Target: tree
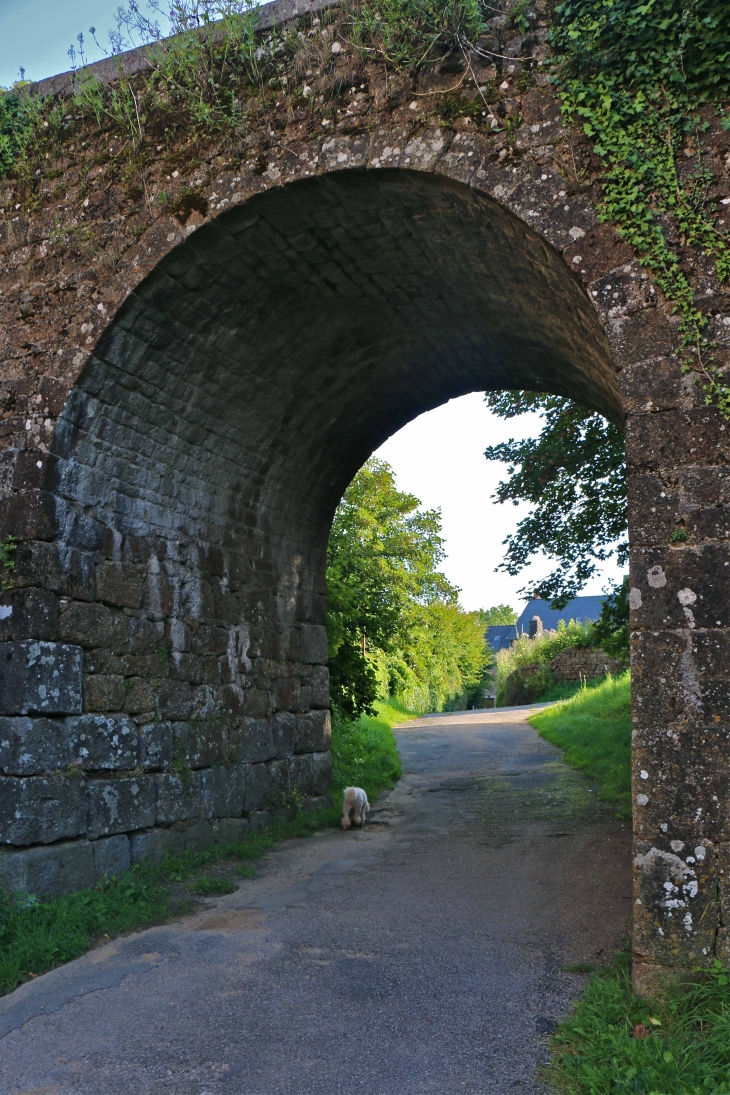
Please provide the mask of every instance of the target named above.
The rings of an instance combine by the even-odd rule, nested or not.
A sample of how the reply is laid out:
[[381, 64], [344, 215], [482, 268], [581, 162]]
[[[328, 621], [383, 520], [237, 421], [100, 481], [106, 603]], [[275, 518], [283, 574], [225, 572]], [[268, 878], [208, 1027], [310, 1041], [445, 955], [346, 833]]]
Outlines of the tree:
[[371, 712], [377, 695], [398, 694], [413, 710], [440, 710], [447, 701], [466, 694], [480, 682], [489, 658], [480, 613], [466, 613], [458, 606], [458, 591], [437, 568], [444, 557], [440, 512], [421, 509], [419, 499], [397, 489], [392, 469], [382, 461], [370, 459], [351, 482], [336, 513], [328, 545], [327, 616], [332, 699], [335, 706], [348, 717]]
[[413, 603], [428, 604], [438, 600], [455, 603], [458, 592], [436, 568], [444, 557], [439, 511], [421, 510], [417, 497], [397, 490], [392, 469], [384, 462], [373, 458], [366, 463], [348, 487], [336, 513], [329, 538], [327, 580], [327, 617], [332, 699], [344, 714], [354, 717], [363, 712], [371, 714], [377, 693], [376, 669], [367, 659], [368, 650], [391, 650], [399, 636], [404, 642], [409, 609]]
[[543, 416], [544, 425], [538, 436], [522, 441], [511, 440], [486, 449], [485, 458], [507, 464], [508, 478], [499, 484], [495, 497], [500, 502], [528, 502], [535, 508], [518, 523], [515, 532], [504, 541], [507, 549], [500, 569], [517, 576], [536, 554], [544, 552], [559, 565], [529, 592], [549, 600], [560, 609], [578, 593], [602, 563], [614, 555], [619, 565], [624, 565], [628, 554], [624, 443], [622, 431], [599, 414], [563, 397], [530, 392], [486, 393], [485, 403], [498, 416], [507, 420], [535, 410]]
[[509, 605], [499, 605], [486, 609], [480, 609], [477, 613], [485, 630], [488, 626], [495, 626], [515, 624], [518, 617], [517, 613]]

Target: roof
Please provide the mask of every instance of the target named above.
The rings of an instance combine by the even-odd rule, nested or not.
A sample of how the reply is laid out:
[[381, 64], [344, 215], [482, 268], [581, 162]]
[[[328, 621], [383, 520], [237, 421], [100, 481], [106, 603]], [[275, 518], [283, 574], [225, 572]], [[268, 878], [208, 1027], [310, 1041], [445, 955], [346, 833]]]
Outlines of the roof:
[[513, 624], [508, 625], [491, 625], [487, 627], [486, 634], [486, 638], [493, 651], [497, 651], [509, 648], [511, 644], [518, 636], [517, 627]]
[[527, 604], [517, 621], [516, 627], [519, 634], [529, 633], [529, 624], [534, 616], [539, 616], [545, 630], [554, 630], [562, 619], [567, 625], [572, 619], [580, 623], [597, 620], [600, 615], [603, 602], [605, 598], [601, 596], [582, 596], [572, 599], [563, 610], [551, 609], [549, 601], [535, 598], [531, 599]]

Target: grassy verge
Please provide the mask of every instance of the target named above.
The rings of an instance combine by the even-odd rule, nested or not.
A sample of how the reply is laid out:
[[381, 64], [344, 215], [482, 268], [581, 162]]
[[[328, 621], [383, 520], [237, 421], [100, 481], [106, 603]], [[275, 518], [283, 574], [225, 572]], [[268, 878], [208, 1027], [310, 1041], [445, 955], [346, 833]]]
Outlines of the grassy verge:
[[623, 819], [631, 818], [631, 745], [630, 676], [627, 672], [616, 678], [609, 677], [593, 687], [581, 688], [573, 697], [530, 716], [529, 721], [543, 737], [563, 750], [568, 764], [584, 772], [598, 783], [602, 800], [616, 807], [618, 816]]
[[730, 1092], [730, 990], [726, 973], [719, 965], [694, 983], [670, 984], [648, 1004], [634, 993], [630, 978], [630, 954], [622, 954], [606, 969], [594, 975], [571, 1016], [561, 1022], [551, 1041], [552, 1060], [543, 1077], [552, 1088], [567, 1095], [621, 1095], [638, 1092], [647, 1095], [723, 1095]]
[[333, 728], [333, 806], [310, 816], [300, 813], [291, 821], [278, 820], [264, 830], [248, 834], [237, 844], [213, 846], [204, 853], [169, 854], [160, 866], [137, 865], [120, 877], [75, 894], [40, 901], [28, 894], [7, 895], [0, 887], [0, 995], [10, 992], [19, 984], [83, 954], [97, 942], [188, 912], [197, 896], [211, 896], [234, 892], [241, 877], [253, 877], [253, 863], [285, 838], [307, 836], [323, 825], [338, 824], [341, 813], [339, 797], [343, 788], [352, 783], [364, 787], [371, 801], [383, 790], [393, 786], [402, 773], [392, 726], [415, 716], [395, 702], [379, 703], [376, 715], [353, 722], [336, 722]]
[[195, 895], [206, 896], [233, 892], [237, 887], [237, 878], [254, 876], [253, 863], [285, 838], [307, 836], [317, 828], [320, 818], [299, 814], [291, 822], [275, 821], [270, 827], [248, 835], [236, 844], [213, 846], [205, 852], [169, 854], [160, 866], [137, 865], [119, 877], [81, 892], [40, 901], [28, 894], [8, 895], [0, 888], [0, 995], [10, 992], [21, 983], [81, 955], [96, 943], [128, 931], [144, 927], [190, 910]]
[[373, 717], [362, 716], [356, 721], [334, 720], [332, 741], [333, 771], [332, 791], [334, 798], [346, 785], [362, 786], [371, 802], [381, 791], [391, 788], [403, 773], [392, 726], [419, 717], [391, 698], [388, 702], [378, 701], [376, 705], [376, 713]]

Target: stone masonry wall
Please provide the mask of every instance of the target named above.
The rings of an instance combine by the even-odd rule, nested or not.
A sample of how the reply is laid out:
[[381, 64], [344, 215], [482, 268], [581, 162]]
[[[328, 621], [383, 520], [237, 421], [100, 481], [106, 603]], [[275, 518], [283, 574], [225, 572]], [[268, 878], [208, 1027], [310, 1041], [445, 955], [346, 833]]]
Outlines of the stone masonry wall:
[[[488, 87], [490, 110], [461, 112], [452, 65], [414, 79], [354, 56], [337, 22], [307, 17], [298, 25], [312, 68], [297, 67], [247, 104], [248, 129], [224, 139], [195, 137], [148, 123], [141, 166], [130, 166], [122, 141], [69, 115], [67, 136], [33, 175], [0, 183], [2, 370], [0, 382], [0, 538], [17, 537], [17, 564], [0, 607], [0, 881], [36, 892], [74, 887], [171, 844], [220, 837], [295, 792], [315, 799], [327, 787], [329, 768], [324, 584], [327, 534], [334, 509], [353, 473], [387, 436], [421, 412], [468, 391], [523, 387], [571, 396], [626, 424], [630, 530], [635, 787], [635, 979], [650, 988], [657, 973], [727, 956], [730, 783], [730, 589], [728, 427], [680, 369], [676, 321], [625, 243], [597, 215], [601, 168], [584, 137], [565, 128], [546, 70], [547, 5], [537, 0], [533, 28], [522, 36], [505, 13], [489, 21], [494, 65], [475, 55], [460, 88]], [[682, 262], [717, 340], [715, 363], [724, 368], [730, 353], [730, 298], [703, 256], [685, 247]], [[725, 223], [730, 135], [708, 114], [703, 163], [718, 227]], [[697, 161], [688, 135], [686, 164]]]
[[618, 659], [607, 655], [603, 651], [591, 648], [576, 647], [564, 651], [551, 660], [549, 664], [555, 681], [578, 681], [582, 679], [595, 679], [610, 674], [617, 675], [628, 667]]

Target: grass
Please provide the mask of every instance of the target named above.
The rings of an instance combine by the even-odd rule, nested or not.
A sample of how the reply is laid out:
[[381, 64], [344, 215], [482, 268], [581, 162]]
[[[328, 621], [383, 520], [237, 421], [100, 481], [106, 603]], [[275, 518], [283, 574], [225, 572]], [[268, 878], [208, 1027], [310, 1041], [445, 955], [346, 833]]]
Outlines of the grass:
[[196, 896], [213, 896], [235, 892], [239, 880], [255, 877], [254, 862], [286, 838], [308, 836], [321, 826], [338, 824], [341, 812], [338, 797], [344, 787], [352, 783], [365, 788], [372, 802], [380, 792], [394, 786], [402, 771], [392, 726], [415, 716], [396, 702], [378, 703], [375, 716], [352, 722], [336, 721], [333, 727], [333, 805], [309, 816], [299, 812], [292, 821], [275, 820], [266, 829], [248, 834], [237, 844], [215, 845], [203, 853], [168, 854], [161, 866], [137, 865], [120, 877], [80, 892], [39, 901], [33, 894], [6, 894], [0, 887], [0, 996], [13, 990], [19, 984], [83, 954], [95, 944], [125, 932], [142, 928], [190, 910]]
[[360, 786], [365, 790], [371, 803], [384, 790], [392, 788], [403, 773], [392, 726], [419, 717], [392, 698], [385, 702], [380, 700], [376, 704], [376, 713], [373, 717], [362, 716], [356, 722], [334, 719], [332, 739], [333, 777], [332, 791], [335, 798], [348, 785]]
[[534, 713], [528, 720], [545, 739], [563, 750], [566, 762], [596, 781], [601, 799], [615, 807], [619, 818], [631, 819], [631, 742], [630, 675], [628, 671], [617, 678], [609, 677], [591, 687], [582, 687], [570, 698], [550, 708]]
[[593, 976], [572, 1015], [562, 1021], [551, 1040], [552, 1060], [543, 1077], [553, 1090], [569, 1095], [711, 1095], [730, 1093], [730, 992], [727, 975], [718, 962], [692, 982], [668, 984], [652, 1002], [643, 1001], [632, 989], [630, 953], [620, 954], [609, 967]]
[[[319, 817], [299, 814], [290, 822], [275, 820], [268, 828], [247, 835], [235, 844], [213, 846], [205, 852], [169, 854], [160, 866], [137, 865], [119, 877], [74, 894], [55, 897], [40, 901], [28, 894], [8, 895], [0, 888], [0, 995], [10, 992], [21, 983], [81, 955], [96, 943], [128, 931], [142, 928], [190, 910], [193, 895], [208, 896], [234, 892], [238, 886], [229, 875], [249, 878], [254, 876], [253, 863], [285, 838], [308, 836], [319, 826]], [[216, 876], [209, 873], [214, 866], [220, 873]]]

